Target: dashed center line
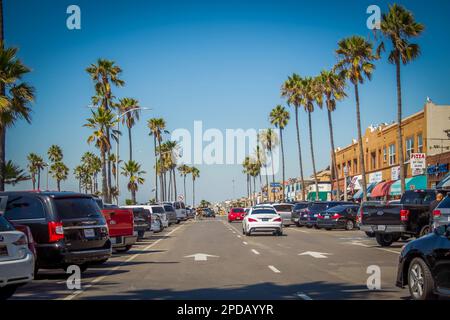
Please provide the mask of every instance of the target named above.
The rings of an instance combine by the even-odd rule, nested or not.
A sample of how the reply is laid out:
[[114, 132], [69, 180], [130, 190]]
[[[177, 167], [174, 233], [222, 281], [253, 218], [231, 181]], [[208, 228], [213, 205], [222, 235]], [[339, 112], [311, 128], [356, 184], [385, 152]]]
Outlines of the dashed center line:
[[251, 250], [254, 254], [259, 255], [261, 254], [257, 251], [258, 250], [253, 249]]
[[275, 273], [281, 273], [281, 271], [274, 267], [275, 266], [270, 265], [267, 267]]
[[248, 242], [244, 241], [243, 243], [244, 245], [248, 245]]

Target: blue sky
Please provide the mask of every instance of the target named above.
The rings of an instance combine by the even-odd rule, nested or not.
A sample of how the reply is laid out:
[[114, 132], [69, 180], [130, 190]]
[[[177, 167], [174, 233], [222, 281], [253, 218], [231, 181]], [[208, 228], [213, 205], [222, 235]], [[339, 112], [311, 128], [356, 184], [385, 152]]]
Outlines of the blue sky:
[[[280, 86], [291, 72], [314, 76], [323, 69], [332, 67], [336, 60], [334, 52], [340, 39], [355, 34], [369, 37], [371, 33], [366, 27], [366, 7], [377, 3], [385, 12], [388, 1], [234, 1], [189, 1], [99, 0], [95, 1], [5, 0], [4, 4], [5, 16], [5, 36], [8, 45], [20, 47], [19, 57], [34, 71], [25, 79], [36, 88], [37, 97], [31, 126], [20, 121], [7, 133], [7, 157], [25, 168], [27, 153], [34, 152], [44, 155], [51, 144], [59, 144], [63, 149], [66, 162], [72, 170], [84, 152], [95, 149], [85, 143], [90, 131], [82, 126], [89, 115], [87, 106], [93, 93], [93, 84], [84, 69], [100, 57], [113, 60], [122, 67], [126, 87], [114, 90], [116, 97], [135, 97], [145, 106], [154, 109], [141, 115], [143, 120], [133, 129], [135, 157], [147, 172], [147, 181], [138, 194], [138, 201], [148, 201], [153, 183], [153, 145], [146, 126], [146, 119], [157, 116], [166, 118], [168, 129], [185, 128], [192, 131], [194, 120], [202, 120], [205, 129], [210, 128], [264, 128], [268, 126], [268, 114], [275, 105], [285, 102], [280, 98]], [[426, 30], [417, 41], [422, 48], [422, 54], [418, 60], [402, 69], [404, 114], [409, 115], [421, 109], [428, 95], [437, 103], [450, 104], [449, 76], [450, 72], [450, 28], [447, 22], [450, 2], [445, 0], [425, 1], [399, 1], [414, 13], [417, 20], [425, 24]], [[386, 60], [386, 55], [378, 63], [373, 80], [360, 87], [363, 126], [394, 120], [396, 114], [395, 69]], [[245, 178], [239, 165], [200, 166], [201, 176], [197, 183], [197, 199], [221, 200], [232, 197], [232, 179], [236, 180], [236, 195], [245, 195]], [[348, 145], [355, 136], [354, 96], [350, 87], [348, 98], [339, 104], [334, 116], [336, 146]], [[318, 109], [313, 115], [313, 125], [317, 166], [322, 169], [328, 165], [330, 151], [326, 113]], [[298, 176], [296, 156], [295, 125], [292, 121], [285, 132], [287, 177]], [[80, 5], [82, 15], [82, 30], [71, 31], [66, 28], [66, 8], [72, 4]], [[306, 175], [311, 174], [312, 168], [309, 151], [306, 114], [301, 112], [301, 129]], [[77, 189], [77, 183], [72, 176], [63, 185], [63, 189]], [[18, 185], [15, 189], [31, 189], [31, 181]], [[120, 154], [127, 155], [128, 146], [124, 138]], [[122, 191], [126, 185], [122, 177]]]

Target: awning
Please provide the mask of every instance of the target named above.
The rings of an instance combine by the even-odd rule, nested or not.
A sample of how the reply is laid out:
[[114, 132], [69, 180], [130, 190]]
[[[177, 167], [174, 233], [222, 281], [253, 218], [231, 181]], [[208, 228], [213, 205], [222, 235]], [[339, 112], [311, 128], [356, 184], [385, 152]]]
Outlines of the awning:
[[316, 200], [316, 193], [314, 190], [313, 192], [309, 192], [307, 196], [307, 200], [310, 201], [327, 201], [328, 199], [328, 193], [330, 192], [323, 191], [319, 191], [319, 198], [320, 199]]
[[[405, 190], [409, 190], [426, 189], [427, 187], [427, 178], [425, 175], [421, 175], [405, 179]], [[391, 186], [390, 191], [390, 195], [392, 196], [401, 195], [401, 184], [400, 180], [396, 180]]]
[[[368, 197], [371, 196], [370, 194], [373, 189], [377, 184], [376, 182], [372, 182], [374, 183], [370, 183], [367, 187], [367, 195]], [[353, 195], [353, 199], [362, 199], [363, 197], [363, 191], [364, 190], [360, 189]]]
[[448, 173], [437, 185], [436, 187], [437, 189], [450, 188], [450, 173]]
[[386, 181], [378, 184], [374, 187], [370, 195], [371, 198], [386, 197], [389, 193], [391, 185], [396, 181]]

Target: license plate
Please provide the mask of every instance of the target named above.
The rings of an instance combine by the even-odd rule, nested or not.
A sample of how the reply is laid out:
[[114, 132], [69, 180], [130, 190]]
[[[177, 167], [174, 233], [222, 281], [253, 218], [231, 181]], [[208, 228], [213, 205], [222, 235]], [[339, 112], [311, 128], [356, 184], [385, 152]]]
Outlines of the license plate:
[[386, 226], [384, 225], [378, 225], [377, 228], [378, 231], [385, 231], [386, 230]]
[[318, 214], [314, 214], [314, 217], [318, 217]]
[[325, 216], [325, 219], [330, 219], [330, 216]]
[[238, 217], [235, 219], [240, 220], [242, 219], [242, 217]]
[[113, 238], [110, 238], [111, 244], [116, 244], [117, 242], [116, 238], [115, 237], [111, 237]]
[[269, 219], [267, 218], [263, 218], [262, 221], [265, 222], [269, 221]]
[[8, 254], [7, 247], [5, 246], [0, 246], [0, 256], [7, 256]]
[[95, 236], [95, 230], [93, 229], [84, 229], [84, 236], [87, 238], [94, 238]]
[[134, 231], [133, 234], [133, 236], [138, 236], [138, 231]]

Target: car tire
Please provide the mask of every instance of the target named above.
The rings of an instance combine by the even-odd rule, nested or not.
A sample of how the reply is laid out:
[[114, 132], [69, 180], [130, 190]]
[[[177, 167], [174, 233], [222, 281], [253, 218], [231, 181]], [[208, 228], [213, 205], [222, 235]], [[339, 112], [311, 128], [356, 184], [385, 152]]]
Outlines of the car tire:
[[318, 226], [319, 225], [314, 225], [314, 229], [320, 230], [322, 228]]
[[145, 231], [141, 231], [143, 230], [139, 231], [138, 232], [138, 239], [140, 239], [144, 238], [145, 234]]
[[17, 288], [17, 286], [13, 285], [9, 285], [11, 286], [7, 286], [0, 288], [0, 301], [9, 299], [15, 292]]
[[375, 233], [373, 232], [368, 232], [366, 231], [365, 233], [367, 237], [371, 238], [375, 237]]
[[116, 248], [115, 250], [118, 252], [125, 252], [129, 251], [132, 247], [132, 245], [128, 245], [122, 248]]
[[303, 225], [302, 225], [298, 222], [296, 222], [296, 226], [299, 227], [303, 227]]
[[419, 238], [424, 236], [428, 234], [429, 234], [431, 227], [430, 229], [430, 225], [426, 225], [422, 227], [419, 233], [419, 237], [418, 235]]
[[306, 225], [307, 228], [310, 229], [313, 227], [310, 225]]
[[430, 270], [425, 262], [420, 258], [414, 258], [411, 262], [408, 269], [408, 288], [410, 292], [412, 299], [417, 300], [428, 300], [435, 299], [436, 295], [433, 293], [434, 283], [433, 277]]
[[384, 247], [392, 246], [391, 245], [394, 241], [394, 235], [389, 233], [376, 233], [375, 235], [377, 243], [381, 246]]
[[348, 231], [350, 231], [354, 229], [355, 225], [353, 221], [351, 220], [347, 220], [346, 222], [345, 229]]

